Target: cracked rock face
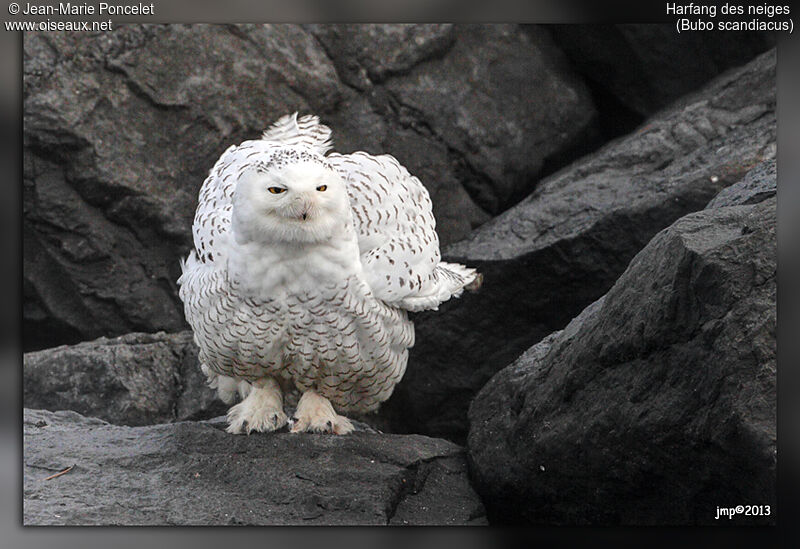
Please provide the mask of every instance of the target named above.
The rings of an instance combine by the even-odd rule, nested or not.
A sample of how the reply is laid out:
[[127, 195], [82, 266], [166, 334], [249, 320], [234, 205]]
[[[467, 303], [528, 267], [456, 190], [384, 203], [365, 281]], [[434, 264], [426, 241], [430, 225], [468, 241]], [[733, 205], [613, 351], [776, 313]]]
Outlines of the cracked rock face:
[[225, 412], [227, 408], [205, 384], [205, 377], [199, 369], [198, 351], [189, 330], [175, 334], [149, 334], [135, 333], [111, 339], [104, 338], [71, 346], [64, 346], [25, 354], [23, 359], [24, 377], [24, 407], [54, 410], [71, 410], [117, 424], [130, 425], [143, 425], [181, 420], [210, 418]]
[[587, 89], [566, 64], [545, 31], [525, 32], [515, 26], [394, 25], [349, 26], [247, 25], [124, 25], [102, 35], [30, 33], [24, 35], [24, 346], [28, 350], [133, 332], [179, 331], [186, 328], [175, 283], [179, 273], [178, 258], [188, 253], [198, 190], [213, 163], [229, 145], [259, 136], [267, 124], [290, 112], [315, 113], [333, 128], [336, 150], [394, 154], [430, 191], [442, 243], [454, 242], [534, 188], [544, 159], [556, 156], [591, 134], [595, 110]]
[[380, 412], [382, 418], [396, 432], [418, 432], [462, 442], [467, 434], [467, 406], [483, 385], [496, 373], [545, 336], [565, 326], [580, 311], [608, 291], [632, 259], [657, 232], [689, 212], [700, 210], [723, 188], [741, 180], [751, 168], [776, 156], [775, 84], [775, 51], [768, 52], [735, 71], [729, 72], [655, 116], [630, 135], [617, 140], [541, 182], [527, 199], [474, 231], [469, 237], [444, 249], [444, 256], [450, 260], [476, 267], [485, 275], [481, 290], [443, 304], [438, 311], [415, 315], [416, 339], [403, 380]]
[[[608, 294], [582, 312], [563, 332], [554, 333], [500, 372], [482, 389], [470, 407], [468, 447], [472, 474], [493, 523], [558, 524], [717, 524], [716, 509], [722, 501], [755, 502], [775, 508], [776, 438], [776, 201], [774, 196], [757, 204], [714, 208], [688, 215], [661, 232], [636, 256]], [[737, 524], [775, 524], [775, 513], [768, 516], [737, 516]]]
[[[24, 484], [23, 523], [27, 525], [485, 525], [485, 510], [468, 482], [464, 450], [450, 442], [413, 435], [384, 435], [357, 431], [349, 436], [275, 434], [243, 436], [225, 434], [223, 421], [177, 423], [144, 427], [115, 426], [71, 412], [24, 411]], [[45, 479], [74, 465], [69, 472], [46, 481]]]

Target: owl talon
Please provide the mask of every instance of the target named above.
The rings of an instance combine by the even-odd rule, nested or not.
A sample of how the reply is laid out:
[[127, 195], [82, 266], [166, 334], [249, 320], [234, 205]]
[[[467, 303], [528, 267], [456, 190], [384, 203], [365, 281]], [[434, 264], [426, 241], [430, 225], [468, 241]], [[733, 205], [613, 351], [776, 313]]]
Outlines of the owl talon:
[[274, 380], [269, 379], [261, 382], [259, 386], [254, 385], [251, 391], [244, 400], [230, 409], [228, 413], [228, 419], [229, 425], [226, 430], [232, 434], [249, 434], [254, 431], [259, 432], [270, 432], [279, 429], [285, 425], [287, 420], [282, 408], [282, 395], [279, 388]]
[[308, 432], [317, 433], [347, 434], [353, 431], [353, 425], [345, 416], [337, 415], [329, 401], [314, 391], [308, 391], [303, 394], [298, 404], [291, 430], [292, 433]]

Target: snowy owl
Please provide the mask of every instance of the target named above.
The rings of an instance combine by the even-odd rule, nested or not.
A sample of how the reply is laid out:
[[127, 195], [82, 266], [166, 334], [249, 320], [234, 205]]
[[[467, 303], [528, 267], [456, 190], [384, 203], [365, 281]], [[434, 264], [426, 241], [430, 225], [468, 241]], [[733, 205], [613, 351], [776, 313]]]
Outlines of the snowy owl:
[[[480, 284], [480, 275], [466, 266], [442, 262], [430, 198], [425, 187], [390, 155], [373, 156], [362, 152], [344, 155], [329, 152], [332, 132], [314, 116], [297, 117], [297, 113], [280, 118], [262, 137], [226, 149], [201, 187], [193, 228], [194, 250], [182, 264], [179, 294], [199, 348], [201, 367], [222, 400], [232, 405], [238, 393], [243, 400], [228, 410], [229, 433], [268, 432], [290, 424], [292, 432], [323, 432], [346, 434], [354, 428], [343, 414], [374, 412], [390, 395], [404, 373], [415, 330], [406, 312], [437, 308], [440, 303]], [[293, 418], [288, 420], [284, 410], [284, 394], [300, 395]]]

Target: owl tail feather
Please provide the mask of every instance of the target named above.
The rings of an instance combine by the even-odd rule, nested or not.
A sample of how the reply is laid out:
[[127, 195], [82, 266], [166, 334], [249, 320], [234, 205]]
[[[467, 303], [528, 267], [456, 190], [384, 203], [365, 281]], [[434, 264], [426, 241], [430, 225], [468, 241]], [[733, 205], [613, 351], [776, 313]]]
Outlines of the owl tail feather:
[[434, 285], [428, 292], [422, 295], [407, 297], [400, 302], [401, 307], [410, 311], [419, 311], [428, 309], [437, 310], [439, 304], [452, 298], [459, 298], [464, 290], [475, 291], [481, 286], [484, 276], [475, 269], [460, 264], [440, 262], [434, 273]]

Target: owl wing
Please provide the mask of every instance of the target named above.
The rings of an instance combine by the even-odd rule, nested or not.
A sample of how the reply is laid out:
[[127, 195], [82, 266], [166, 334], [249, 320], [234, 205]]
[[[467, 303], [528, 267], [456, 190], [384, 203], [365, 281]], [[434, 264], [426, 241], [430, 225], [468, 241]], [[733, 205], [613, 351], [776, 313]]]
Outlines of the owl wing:
[[347, 183], [351, 208], [357, 233], [361, 260], [365, 276], [375, 296], [388, 304], [412, 311], [437, 308], [440, 303], [460, 294], [465, 286], [475, 280], [477, 274], [475, 270], [456, 264], [442, 262], [429, 193], [425, 187], [390, 155], [372, 156], [362, 151], [346, 155], [332, 153], [326, 159]]
[[212, 265], [216, 263], [221, 264], [225, 258], [226, 242], [229, 232], [231, 220], [233, 191], [235, 187], [235, 165], [242, 155], [237, 146], [230, 146], [221, 156], [208, 175], [201, 188], [198, 199], [198, 203], [192, 227], [194, 249], [187, 259], [186, 265], [192, 266], [197, 263]]

